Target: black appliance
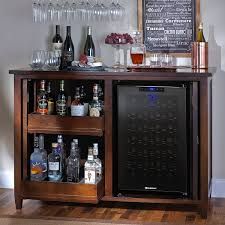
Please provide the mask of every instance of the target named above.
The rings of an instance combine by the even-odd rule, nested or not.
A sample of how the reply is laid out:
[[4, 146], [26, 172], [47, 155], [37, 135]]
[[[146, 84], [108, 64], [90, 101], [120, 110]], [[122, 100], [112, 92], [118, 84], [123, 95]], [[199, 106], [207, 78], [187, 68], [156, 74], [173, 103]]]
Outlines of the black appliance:
[[153, 193], [164, 194], [169, 194], [181, 196], [188, 196], [191, 190], [190, 186], [191, 182], [190, 175], [190, 161], [191, 155], [188, 149], [190, 144], [188, 126], [190, 101], [189, 90], [186, 85], [170, 86], [146, 86], [124, 85], [117, 85], [117, 179], [117, 193], [140, 193], [149, 194]]

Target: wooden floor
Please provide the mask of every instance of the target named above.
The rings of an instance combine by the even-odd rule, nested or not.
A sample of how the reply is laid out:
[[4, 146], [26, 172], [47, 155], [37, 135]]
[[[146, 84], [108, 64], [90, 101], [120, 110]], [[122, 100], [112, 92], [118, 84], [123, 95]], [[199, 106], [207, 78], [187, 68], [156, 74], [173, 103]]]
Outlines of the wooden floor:
[[101, 203], [97, 206], [90, 205], [62, 203], [48, 203], [35, 200], [24, 200], [22, 210], [15, 210], [13, 190], [4, 189], [0, 189], [0, 217], [11, 217], [34, 218], [43, 218], [66, 219], [70, 220], [76, 218], [95, 221], [104, 220], [104, 221], [108, 220], [120, 222], [132, 223], [137, 222], [137, 223], [156, 222], [168, 222], [178, 224], [197, 224], [225, 225], [225, 199], [212, 199], [210, 204], [209, 215], [208, 219], [206, 220], [201, 219], [199, 213], [188, 211], [173, 211], [165, 206], [163, 209], [156, 206], [152, 208], [148, 205], [136, 204], [106, 203]]

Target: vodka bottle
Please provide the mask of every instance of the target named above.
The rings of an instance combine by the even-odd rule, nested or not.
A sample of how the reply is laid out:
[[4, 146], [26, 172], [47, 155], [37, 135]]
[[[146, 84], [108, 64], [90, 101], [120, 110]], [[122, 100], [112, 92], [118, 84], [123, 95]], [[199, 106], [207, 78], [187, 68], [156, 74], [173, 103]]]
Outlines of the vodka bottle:
[[80, 159], [79, 150], [80, 149], [76, 148], [76, 144], [73, 142], [71, 142], [71, 148], [70, 155], [67, 160], [67, 182], [73, 182], [78, 183], [79, 181], [79, 177], [80, 163]]
[[41, 134], [39, 136], [39, 148], [43, 158], [42, 160], [43, 162], [42, 167], [43, 165], [43, 179], [46, 179], [47, 177], [47, 159], [48, 157], [47, 152], [44, 147], [44, 136], [45, 135]]
[[98, 181], [100, 181], [102, 177], [102, 163], [100, 159], [98, 157], [98, 143], [94, 143], [93, 146], [93, 152], [94, 160], [96, 164], [97, 182]]
[[34, 152], [31, 154], [30, 159], [30, 179], [33, 181], [40, 181], [44, 180], [44, 176], [43, 171], [45, 170], [44, 168], [43, 155], [40, 150], [38, 144], [38, 137], [35, 137], [34, 140]]
[[98, 84], [94, 84], [93, 89], [93, 99], [90, 103], [89, 107], [90, 113], [89, 112], [90, 116], [91, 117], [100, 117], [103, 113], [103, 106], [99, 100], [99, 86]]
[[85, 177], [83, 178], [85, 178], [84, 182], [87, 184], [96, 184], [97, 180], [96, 165], [95, 160], [94, 162], [93, 152], [93, 148], [89, 147], [88, 150], [88, 157], [86, 163], [85, 161], [84, 171]]
[[62, 135], [58, 135], [57, 138], [57, 143], [58, 143], [57, 147], [57, 151], [58, 153], [61, 157], [62, 163], [61, 161], [62, 167], [62, 171], [64, 174], [65, 170], [65, 158], [66, 160], [65, 147], [63, 141], [63, 137]]
[[62, 163], [61, 157], [58, 153], [57, 146], [58, 148], [58, 143], [52, 143], [52, 153], [49, 154], [48, 159], [48, 175], [49, 181], [61, 181], [62, 177], [62, 166], [61, 161]]

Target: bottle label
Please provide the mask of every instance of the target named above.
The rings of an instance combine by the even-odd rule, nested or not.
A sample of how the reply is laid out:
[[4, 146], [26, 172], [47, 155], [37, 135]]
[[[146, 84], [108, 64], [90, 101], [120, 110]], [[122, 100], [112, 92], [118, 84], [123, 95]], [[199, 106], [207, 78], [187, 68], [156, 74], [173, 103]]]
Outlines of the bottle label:
[[57, 110], [57, 114], [60, 115], [66, 115], [66, 100], [58, 100], [56, 103]]
[[43, 172], [43, 168], [41, 162], [36, 161], [32, 160], [34, 161], [31, 160], [31, 175], [41, 175]]
[[57, 58], [58, 57], [61, 57], [62, 55], [62, 50], [63, 44], [61, 43], [53, 43], [52, 45], [52, 49], [55, 53]]
[[47, 114], [48, 110], [48, 104], [46, 99], [39, 99], [38, 102], [38, 110], [37, 111], [42, 114]]
[[64, 51], [63, 54], [63, 58], [65, 62], [72, 62], [73, 60], [73, 52], [69, 51]]
[[88, 161], [93, 161], [94, 159], [93, 155], [88, 155]]
[[90, 184], [95, 184], [96, 182], [96, 173], [95, 169], [89, 169], [85, 170], [85, 183]]
[[100, 110], [97, 108], [90, 108], [90, 117], [100, 117]]
[[48, 114], [51, 115], [54, 113], [54, 102], [51, 100], [49, 100], [48, 103]]
[[71, 116], [85, 116], [85, 109], [84, 105], [71, 105]]
[[60, 163], [58, 162], [49, 162], [49, 170], [54, 171], [59, 171], [60, 169]]

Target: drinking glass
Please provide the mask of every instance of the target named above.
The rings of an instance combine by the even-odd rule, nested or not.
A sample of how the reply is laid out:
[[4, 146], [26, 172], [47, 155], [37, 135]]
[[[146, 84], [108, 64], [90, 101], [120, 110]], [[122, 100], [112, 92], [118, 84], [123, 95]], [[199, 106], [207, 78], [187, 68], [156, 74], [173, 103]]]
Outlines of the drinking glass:
[[152, 54], [150, 57], [150, 66], [153, 67], [160, 67], [161, 65], [161, 58], [160, 54], [159, 54], [155, 53], [157, 54]]
[[85, 18], [85, 3], [86, 2], [82, 1], [77, 5], [77, 15], [79, 20], [84, 20]]
[[46, 51], [45, 54], [45, 68], [48, 70], [58, 70], [60, 63], [59, 57], [57, 57], [55, 52], [53, 51]]
[[116, 13], [117, 17], [116, 20], [120, 20], [124, 18], [125, 14], [125, 8], [120, 5], [118, 0], [117, 0], [116, 9]]
[[38, 4], [36, 0], [34, 0], [32, 3], [32, 10], [33, 18], [33, 22], [38, 22]]
[[163, 54], [161, 57], [161, 66], [164, 67], [170, 67], [174, 66], [174, 57], [171, 55], [167, 54]]
[[52, 2], [52, 0], [49, 0], [47, 7], [47, 18], [48, 22], [52, 22], [54, 18], [54, 6]]
[[102, 8], [101, 10], [101, 5], [100, 5], [98, 0], [96, 0], [96, 4], [94, 5], [92, 9], [93, 9], [93, 18], [94, 20], [99, 21], [101, 20], [101, 16], [102, 10], [101, 12]]
[[72, 13], [72, 7], [68, 1], [69, 0], [67, 0], [63, 3], [62, 7], [63, 19], [65, 23], [70, 23], [72, 20], [72, 16], [73, 18]]
[[109, 7], [109, 12], [110, 20], [114, 21], [117, 20], [118, 16], [117, 18], [117, 7], [115, 3], [114, 2], [113, 0]]
[[62, 8], [60, 3], [59, 0], [57, 0], [55, 4], [54, 11], [54, 20], [57, 22], [61, 22], [62, 20]]
[[43, 68], [45, 61], [45, 55], [43, 50], [34, 50], [32, 53], [30, 64], [31, 68], [34, 70], [41, 70]]

